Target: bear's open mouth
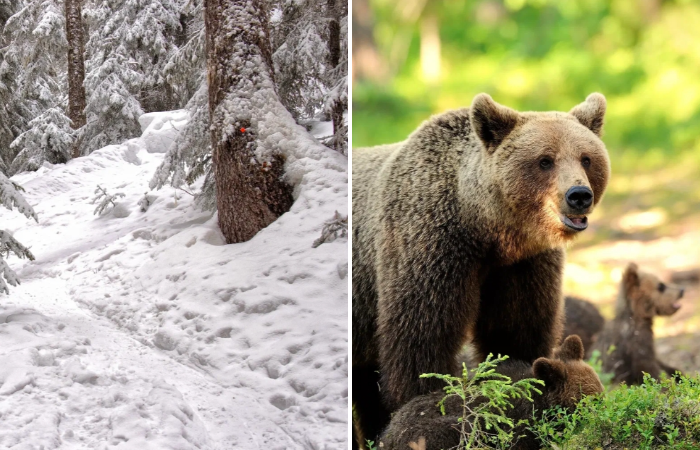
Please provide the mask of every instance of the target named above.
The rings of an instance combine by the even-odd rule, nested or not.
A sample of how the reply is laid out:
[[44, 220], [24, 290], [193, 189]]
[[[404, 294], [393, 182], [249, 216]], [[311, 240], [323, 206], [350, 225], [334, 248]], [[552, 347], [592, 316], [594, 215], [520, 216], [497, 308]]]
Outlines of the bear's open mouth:
[[674, 311], [676, 311], [681, 308], [680, 300], [672, 304]]
[[586, 229], [588, 225], [587, 216], [573, 216], [575, 215], [570, 216], [564, 215], [562, 221], [566, 226], [576, 231], [582, 231]]

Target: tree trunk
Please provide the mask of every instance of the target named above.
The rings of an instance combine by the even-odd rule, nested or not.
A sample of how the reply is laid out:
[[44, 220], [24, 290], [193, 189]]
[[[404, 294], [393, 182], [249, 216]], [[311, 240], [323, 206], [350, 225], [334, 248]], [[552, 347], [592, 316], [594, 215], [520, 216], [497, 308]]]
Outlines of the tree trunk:
[[[328, 42], [329, 56], [329, 62], [331, 67], [335, 68], [339, 65], [341, 57], [340, 28], [338, 13], [336, 6], [336, 0], [328, 0], [327, 6], [329, 18], [329, 38]], [[339, 142], [342, 137], [339, 132], [343, 125], [343, 114], [347, 107], [347, 103], [339, 100], [332, 105], [331, 118], [333, 125], [333, 132], [334, 134], [333, 145], [336, 150], [342, 150], [343, 143]]]
[[[291, 207], [292, 202], [291, 187], [282, 181], [284, 158], [280, 153], [273, 154], [268, 160], [259, 161], [260, 157], [256, 156], [257, 132], [250, 117], [238, 117], [238, 105], [250, 103], [257, 90], [268, 89], [274, 86], [267, 14], [263, 0], [205, 0], [205, 19], [211, 135], [219, 226], [228, 244], [247, 241]], [[250, 114], [255, 114], [255, 108], [250, 108]]]
[[[86, 121], [85, 111], [86, 103], [86, 98], [84, 86], [85, 71], [84, 66], [84, 44], [83, 27], [81, 13], [81, 0], [65, 0], [66, 30], [68, 45], [68, 73], [69, 101], [68, 116], [72, 122], [72, 127], [75, 131], [85, 125]], [[76, 139], [73, 145], [73, 158], [80, 157], [80, 141]]]

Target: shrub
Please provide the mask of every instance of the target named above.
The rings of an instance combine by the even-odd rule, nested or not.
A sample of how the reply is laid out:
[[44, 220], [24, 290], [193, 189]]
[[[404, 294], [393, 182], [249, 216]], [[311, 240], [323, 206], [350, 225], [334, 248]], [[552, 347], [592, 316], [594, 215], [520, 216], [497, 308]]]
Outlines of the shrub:
[[622, 385], [602, 395], [584, 398], [574, 412], [569, 413], [562, 408], [551, 408], [530, 428], [540, 440], [545, 448], [572, 449], [693, 449], [700, 448], [700, 380], [683, 376], [656, 380], [646, 374], [642, 385], [629, 387]]

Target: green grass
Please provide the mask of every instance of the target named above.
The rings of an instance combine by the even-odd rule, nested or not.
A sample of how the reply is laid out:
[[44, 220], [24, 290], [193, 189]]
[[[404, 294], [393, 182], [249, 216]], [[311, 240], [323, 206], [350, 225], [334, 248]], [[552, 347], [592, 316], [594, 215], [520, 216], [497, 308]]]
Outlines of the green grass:
[[547, 410], [542, 419], [536, 421], [531, 429], [542, 441], [544, 448], [569, 449], [695, 449], [700, 448], [700, 379], [683, 377], [676, 381], [666, 377], [660, 380], [655, 380], [647, 376], [642, 385], [629, 387], [622, 385], [598, 396], [584, 398], [574, 412], [570, 413], [559, 407]]

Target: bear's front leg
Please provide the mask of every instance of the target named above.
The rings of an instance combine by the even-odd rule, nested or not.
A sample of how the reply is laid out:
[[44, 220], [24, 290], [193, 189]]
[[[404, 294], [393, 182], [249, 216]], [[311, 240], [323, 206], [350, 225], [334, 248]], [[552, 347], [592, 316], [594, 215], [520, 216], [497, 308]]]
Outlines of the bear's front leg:
[[421, 255], [410, 259], [400, 258], [387, 261], [380, 273], [378, 308], [378, 332], [379, 366], [383, 398], [390, 410], [396, 409], [418, 395], [442, 389], [445, 383], [435, 378], [419, 378], [423, 373], [455, 374], [458, 370], [457, 357], [467, 336], [467, 331], [476, 318], [478, 310], [478, 269], [465, 267], [467, 259], [453, 253], [436, 259], [428, 259]]
[[563, 249], [553, 249], [509, 266], [495, 268], [490, 271], [481, 288], [481, 298], [479, 314], [474, 331], [474, 343], [482, 360], [490, 353], [504, 355], [531, 363], [539, 357], [550, 357], [553, 349], [558, 344], [563, 328], [563, 303], [561, 287], [564, 258]]

